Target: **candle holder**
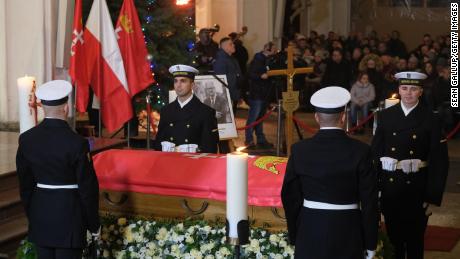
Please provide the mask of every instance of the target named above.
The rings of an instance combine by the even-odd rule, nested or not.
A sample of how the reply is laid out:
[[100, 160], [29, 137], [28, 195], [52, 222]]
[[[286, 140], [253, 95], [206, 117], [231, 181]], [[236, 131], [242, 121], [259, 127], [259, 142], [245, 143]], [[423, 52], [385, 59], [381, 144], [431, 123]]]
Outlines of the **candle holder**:
[[234, 246], [234, 257], [236, 258], [240, 258], [240, 245], [244, 245], [249, 243], [249, 220], [240, 220], [237, 225], [238, 238], [233, 237], [229, 237], [229, 222], [230, 221], [226, 220], [226, 239], [227, 243], [233, 246]]

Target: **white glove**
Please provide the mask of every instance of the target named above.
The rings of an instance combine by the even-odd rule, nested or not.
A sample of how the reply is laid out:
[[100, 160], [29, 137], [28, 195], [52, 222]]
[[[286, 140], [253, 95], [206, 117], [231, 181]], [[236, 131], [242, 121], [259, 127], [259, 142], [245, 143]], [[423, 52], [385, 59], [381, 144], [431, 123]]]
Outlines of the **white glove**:
[[199, 145], [193, 144], [183, 144], [176, 147], [176, 152], [181, 152], [196, 153], [198, 146]]
[[395, 171], [396, 169], [397, 164], [397, 160], [393, 158], [389, 157], [381, 157], [380, 160], [382, 163], [382, 169], [386, 170], [387, 171]]
[[174, 152], [175, 150], [175, 144], [171, 142], [166, 141], [162, 141], [161, 143], [162, 147], [162, 151], [165, 152]]
[[366, 259], [370, 259], [374, 258], [375, 254], [375, 251], [373, 250], [366, 250], [364, 258]]
[[405, 160], [402, 160], [399, 162], [401, 167], [402, 171], [407, 174], [413, 172], [412, 169], [412, 161], [409, 159]]
[[411, 159], [412, 165], [412, 172], [418, 172], [420, 167], [421, 161], [420, 159]]

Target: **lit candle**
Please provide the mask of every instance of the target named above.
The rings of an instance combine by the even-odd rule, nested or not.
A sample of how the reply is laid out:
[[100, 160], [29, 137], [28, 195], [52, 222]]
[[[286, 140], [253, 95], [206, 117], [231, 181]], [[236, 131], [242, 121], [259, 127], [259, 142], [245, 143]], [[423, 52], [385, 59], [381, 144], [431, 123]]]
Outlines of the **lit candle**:
[[20, 133], [22, 133], [35, 126], [36, 126], [36, 110], [30, 106], [35, 100], [35, 94], [33, 90], [35, 79], [34, 77], [30, 77], [26, 75], [17, 79], [18, 93], [19, 117]]
[[394, 105], [399, 103], [400, 100], [395, 97], [398, 95], [394, 94], [389, 98], [385, 99], [385, 109], [390, 107]]
[[237, 151], [227, 154], [227, 176], [226, 180], [227, 194], [226, 214], [229, 225], [228, 234], [228, 238], [238, 238], [237, 226], [239, 221], [248, 220], [248, 154], [240, 151], [245, 148], [242, 148], [238, 148]]

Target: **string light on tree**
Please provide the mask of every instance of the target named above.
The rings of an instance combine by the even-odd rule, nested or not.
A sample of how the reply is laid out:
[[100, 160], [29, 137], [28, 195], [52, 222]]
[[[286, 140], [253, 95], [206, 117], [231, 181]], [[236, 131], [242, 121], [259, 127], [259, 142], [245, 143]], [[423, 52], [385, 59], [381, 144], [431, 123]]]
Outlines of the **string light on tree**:
[[188, 5], [190, 2], [190, 0], [176, 0], [176, 5], [181, 6]]

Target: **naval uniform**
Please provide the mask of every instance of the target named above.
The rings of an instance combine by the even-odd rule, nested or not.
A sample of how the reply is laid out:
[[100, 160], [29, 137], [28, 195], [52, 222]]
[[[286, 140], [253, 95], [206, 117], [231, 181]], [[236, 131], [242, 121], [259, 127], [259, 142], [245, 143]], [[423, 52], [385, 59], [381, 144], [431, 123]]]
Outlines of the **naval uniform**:
[[[388, 235], [395, 249], [396, 258], [404, 258], [407, 251], [407, 258], [423, 258], [423, 249], [424, 235], [428, 218], [425, 214], [424, 202], [439, 206], [442, 200], [448, 169], [448, 155], [446, 142], [441, 135], [441, 129], [437, 118], [429, 108], [419, 103], [406, 116], [400, 103], [380, 112], [378, 126], [372, 144], [374, 163], [380, 171], [379, 180], [381, 195], [380, 203]], [[418, 172], [404, 173], [399, 167], [394, 171], [383, 170], [379, 159], [383, 157], [391, 157], [398, 161], [410, 159], [420, 159], [423, 163]]]
[[[94, 171], [89, 153], [89, 146], [87, 140], [76, 134], [64, 120], [47, 118], [37, 126], [21, 134], [19, 138], [19, 145], [16, 158], [17, 173], [19, 178], [20, 194], [29, 223], [28, 239], [39, 247], [39, 258], [46, 258], [40, 251], [44, 250], [54, 254], [50, 249], [65, 250], [60, 252], [67, 258], [74, 258], [78, 257], [86, 243], [86, 229], [95, 234], [99, 230], [98, 200], [99, 196], [98, 182]], [[67, 252], [74, 248], [73, 256]]]
[[375, 250], [377, 242], [378, 216], [377, 203], [377, 176], [371, 165], [371, 153], [368, 145], [348, 137], [342, 129], [320, 129], [317, 134], [311, 138], [294, 144], [288, 162], [281, 195], [286, 216], [290, 242], [295, 246], [295, 258], [312, 259], [348, 258], [352, 259], [363, 258], [365, 250]]
[[193, 95], [192, 99], [183, 107], [181, 107], [177, 99], [173, 102], [167, 105], [162, 108], [160, 121], [158, 127], [158, 131], [155, 142], [155, 150], [162, 150], [161, 143], [162, 141], [166, 141], [174, 143], [177, 146], [184, 144], [194, 144], [198, 145], [199, 152], [208, 153], [217, 153], [217, 144], [219, 140], [217, 121], [215, 115], [215, 110], [204, 104], [195, 96]]

